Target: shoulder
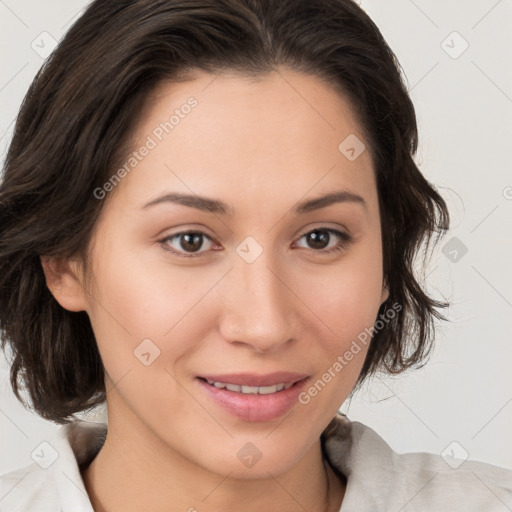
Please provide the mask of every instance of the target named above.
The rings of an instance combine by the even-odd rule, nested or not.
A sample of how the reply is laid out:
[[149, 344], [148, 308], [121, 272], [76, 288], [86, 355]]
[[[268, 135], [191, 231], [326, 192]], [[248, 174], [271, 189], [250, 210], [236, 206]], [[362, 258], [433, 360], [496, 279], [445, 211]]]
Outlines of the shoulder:
[[499, 511], [512, 510], [512, 471], [482, 462], [467, 460], [459, 460], [452, 458], [444, 458], [440, 455], [428, 453], [407, 453], [405, 454], [396, 454], [393, 459], [392, 471], [397, 480], [395, 488], [401, 492], [403, 497], [411, 500], [411, 505], [423, 506], [426, 511], [426, 506], [439, 510], [447, 507], [452, 510], [458, 509], [462, 506], [467, 511]]
[[58, 506], [58, 501], [56, 501], [56, 489], [52, 478], [51, 473], [43, 471], [35, 462], [31, 464], [17, 469], [0, 476], [0, 512], [22, 512], [35, 510], [46, 511], [51, 506]]
[[468, 460], [445, 459], [440, 455], [429, 453], [396, 453], [373, 429], [359, 422], [352, 422], [338, 414], [326, 431], [325, 441], [326, 455], [333, 466], [347, 477], [347, 486], [344, 503], [347, 510], [351, 510], [351, 502], [359, 504], [359, 511], [380, 509], [422, 512], [433, 510], [455, 510], [495, 512], [512, 510], [512, 471], [485, 463]]
[[0, 512], [52, 512], [56, 511], [93, 512], [80, 472], [80, 464], [88, 462], [97, 452], [103, 443], [106, 433], [106, 425], [99, 423], [75, 422], [61, 427], [52, 441], [42, 443], [34, 454], [34, 462], [0, 476]]

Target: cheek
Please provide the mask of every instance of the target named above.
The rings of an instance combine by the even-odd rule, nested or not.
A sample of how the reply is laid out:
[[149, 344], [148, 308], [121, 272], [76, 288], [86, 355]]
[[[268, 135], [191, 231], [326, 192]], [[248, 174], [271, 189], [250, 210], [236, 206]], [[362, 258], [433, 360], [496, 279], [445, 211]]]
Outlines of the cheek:
[[[201, 348], [200, 340], [207, 339], [207, 330], [212, 324], [205, 319], [216, 307], [208, 296], [215, 284], [219, 282], [228, 267], [190, 267], [167, 264], [158, 250], [142, 251], [138, 248], [116, 252], [115, 247], [121, 245], [112, 236], [108, 247], [103, 247], [96, 257], [102, 266], [96, 270], [99, 286], [98, 295], [90, 303], [91, 321], [106, 371], [113, 381], [117, 381], [129, 370], [140, 371], [143, 366], [137, 356], [150, 352], [151, 370], [161, 369], [165, 383], [161, 383], [168, 387], [170, 378], [165, 369], [173, 372], [176, 363]], [[149, 372], [141, 376], [142, 382], [146, 380]]]
[[337, 263], [330, 266], [307, 271], [308, 279], [297, 282], [297, 290], [317, 317], [316, 321], [324, 324], [323, 332], [330, 332], [335, 340], [334, 344], [346, 341], [357, 336], [363, 329], [373, 326], [380, 306], [383, 282], [381, 249], [379, 245], [369, 240]]
[[117, 254], [114, 249], [97, 256], [101, 263], [101, 268], [97, 271], [100, 290], [97, 299], [91, 305], [98, 317], [104, 317], [108, 323], [114, 323], [126, 333], [129, 332], [133, 339], [151, 337], [162, 338], [181, 318], [185, 316], [208, 290], [208, 282], [201, 277], [201, 270], [167, 264], [155, 248], [144, 252], [138, 247], [133, 247]]
[[[104, 257], [99, 274], [100, 283], [99, 298], [91, 303], [91, 321], [107, 377], [107, 390], [116, 386], [117, 394], [130, 404], [133, 411], [153, 411], [147, 414], [160, 418], [163, 422], [167, 409], [161, 405], [172, 398], [173, 409], [182, 411], [183, 418], [191, 414], [187, 395], [180, 392], [180, 386], [174, 378], [174, 365], [193, 350], [198, 350], [194, 340], [199, 339], [198, 322], [192, 322], [194, 306], [207, 291], [205, 285], [187, 280], [179, 270], [166, 269], [146, 261], [131, 254], [117, 254], [113, 252]], [[118, 399], [118, 395], [111, 394], [110, 399], [112, 406]]]

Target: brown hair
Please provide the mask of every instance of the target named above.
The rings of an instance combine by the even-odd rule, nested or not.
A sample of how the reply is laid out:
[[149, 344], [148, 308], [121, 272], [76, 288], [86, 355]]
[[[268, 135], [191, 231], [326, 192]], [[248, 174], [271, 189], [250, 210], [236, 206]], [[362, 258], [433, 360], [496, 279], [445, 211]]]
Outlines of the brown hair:
[[87, 313], [63, 309], [48, 290], [40, 259], [41, 255], [78, 256], [86, 267], [90, 235], [103, 204], [92, 192], [103, 185], [120, 162], [130, 133], [138, 119], [145, 99], [160, 82], [186, 79], [187, 71], [221, 72], [226, 69], [257, 76], [281, 66], [323, 78], [350, 101], [363, 128], [376, 171], [381, 217], [384, 274], [390, 295], [379, 311], [382, 318], [390, 304], [400, 304], [400, 311], [375, 333], [355, 389], [370, 375], [379, 370], [397, 373], [424, 361], [433, 343], [434, 318], [445, 319], [438, 309], [449, 305], [429, 297], [415, 278], [412, 268], [417, 254], [430, 246], [432, 234], [447, 231], [450, 219], [444, 200], [421, 174], [413, 160], [417, 147], [417, 126], [414, 108], [402, 79], [400, 65], [375, 24], [355, 2], [347, 0], [93, 0], [34, 78], [19, 112], [0, 187], [0, 323], [3, 351], [7, 343], [12, 350], [11, 385], [20, 402], [21, 378], [39, 415], [58, 424], [74, 421], [73, 415], [102, 403], [106, 397], [103, 366]]

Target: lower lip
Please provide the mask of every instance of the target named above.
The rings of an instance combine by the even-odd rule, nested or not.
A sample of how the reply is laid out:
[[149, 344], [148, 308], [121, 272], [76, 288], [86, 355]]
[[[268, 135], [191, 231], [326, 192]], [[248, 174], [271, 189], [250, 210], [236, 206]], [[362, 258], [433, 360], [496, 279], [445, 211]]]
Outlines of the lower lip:
[[202, 379], [196, 378], [196, 380], [209, 396], [218, 404], [233, 415], [246, 421], [259, 422], [271, 421], [285, 414], [292, 406], [298, 402], [298, 396], [304, 388], [309, 378], [302, 379], [289, 388], [289, 389], [270, 394], [245, 394], [217, 388], [209, 384]]

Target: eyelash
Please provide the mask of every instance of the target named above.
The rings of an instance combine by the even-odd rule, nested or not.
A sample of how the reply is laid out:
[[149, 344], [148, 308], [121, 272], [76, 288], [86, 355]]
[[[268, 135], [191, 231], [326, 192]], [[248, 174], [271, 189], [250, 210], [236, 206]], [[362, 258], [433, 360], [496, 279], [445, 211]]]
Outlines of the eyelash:
[[[322, 249], [318, 250], [312, 249], [306, 249], [307, 251], [324, 255], [338, 252], [348, 247], [353, 242], [353, 237], [347, 233], [330, 228], [316, 228], [303, 234], [298, 240], [300, 240], [307, 235], [316, 232], [326, 232], [333, 233], [341, 239], [341, 240], [336, 246], [329, 249]], [[200, 257], [205, 251], [193, 253], [185, 253], [169, 248], [167, 242], [184, 235], [191, 234], [197, 234], [207, 238], [213, 241], [205, 232], [190, 230], [177, 233], [163, 238], [158, 241], [164, 249], [179, 257], [188, 258]]]

